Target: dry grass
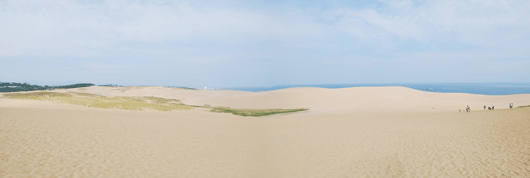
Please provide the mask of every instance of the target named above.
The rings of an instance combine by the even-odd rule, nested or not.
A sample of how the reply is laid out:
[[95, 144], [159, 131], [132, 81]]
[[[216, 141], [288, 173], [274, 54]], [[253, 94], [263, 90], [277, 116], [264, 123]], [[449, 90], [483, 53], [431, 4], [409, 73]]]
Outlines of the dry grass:
[[91, 107], [107, 109], [141, 110], [154, 110], [165, 111], [185, 109], [191, 109], [192, 107], [182, 104], [178, 103], [162, 102], [161, 103], [162, 99], [153, 97], [149, 98], [153, 102], [146, 102], [143, 98], [137, 97], [107, 97], [93, 94], [72, 92], [75, 96], [74, 96], [69, 93], [45, 92], [35, 92], [31, 93], [24, 93], [4, 94], [7, 98], [19, 99], [46, 100], [56, 102], [67, 103], [86, 106]]
[[210, 108], [210, 112], [227, 113], [231, 113], [240, 116], [250, 116], [255, 117], [296, 112], [309, 110], [305, 108], [291, 109], [238, 109], [226, 107], [211, 107], [210, 105], [200, 106], [188, 105], [182, 104], [178, 99], [169, 99], [149, 96], [147, 97], [108, 97], [95, 94], [75, 92], [62, 93], [58, 92], [30, 92], [28, 93], [16, 93], [4, 94], [4, 96], [13, 99], [20, 99], [43, 100], [80, 105], [91, 107], [106, 109], [142, 110], [152, 110], [165, 111], [185, 109], [192, 109], [193, 107]]
[[211, 112], [227, 113], [231, 113], [235, 115], [244, 116], [248, 116], [257, 117], [278, 114], [290, 113], [295, 112], [308, 110], [307, 108], [289, 109], [237, 109], [226, 107], [212, 107]]
[[146, 97], [142, 97], [145, 99], [150, 101], [154, 103], [160, 104], [171, 103], [180, 103], [180, 100], [174, 99], [170, 99], [155, 97], [150, 96]]
[[75, 92], [68, 92], [69, 94], [73, 94], [77, 96], [93, 97], [104, 97], [101, 95], [87, 93]]

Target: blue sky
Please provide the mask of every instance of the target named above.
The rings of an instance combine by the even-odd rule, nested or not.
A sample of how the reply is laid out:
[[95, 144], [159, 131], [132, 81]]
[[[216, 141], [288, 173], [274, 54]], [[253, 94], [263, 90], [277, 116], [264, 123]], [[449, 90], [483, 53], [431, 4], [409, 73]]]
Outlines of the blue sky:
[[456, 0], [430, 1], [388, 0], [356, 0], [350, 1], [328, 0], [299, 0], [169, 1], [127, 1], [123, 0], [103, 1], [50, 1], [0, 0], [0, 82], [29, 82], [35, 84], [68, 84], [78, 82], [89, 82], [99, 84], [181, 86], [198, 87], [245, 87], [298, 84], [408, 83], [472, 82], [530, 82], [530, 1]]

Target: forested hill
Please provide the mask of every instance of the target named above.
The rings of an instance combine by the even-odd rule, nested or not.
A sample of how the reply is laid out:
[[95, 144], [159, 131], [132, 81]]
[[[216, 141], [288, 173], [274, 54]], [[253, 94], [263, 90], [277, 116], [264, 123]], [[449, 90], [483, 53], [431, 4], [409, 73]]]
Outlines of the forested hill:
[[13, 83], [5, 82], [0, 82], [0, 92], [11, 92], [24, 91], [45, 90], [62, 89], [77, 88], [93, 86], [96, 84], [88, 83], [83, 83], [75, 84], [60, 86], [49, 86], [47, 85], [43, 86], [37, 85], [33, 85], [26, 83], [21, 83], [11, 82]]

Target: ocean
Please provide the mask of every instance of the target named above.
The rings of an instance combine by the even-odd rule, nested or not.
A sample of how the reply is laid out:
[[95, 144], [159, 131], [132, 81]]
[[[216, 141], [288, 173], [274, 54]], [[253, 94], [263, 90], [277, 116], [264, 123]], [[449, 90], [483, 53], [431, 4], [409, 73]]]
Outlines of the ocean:
[[221, 88], [216, 88], [216, 90], [233, 90], [257, 92], [264, 91], [268, 91], [288, 88], [301, 87], [314, 87], [334, 89], [338, 88], [361, 87], [371, 87], [394, 86], [399, 86], [406, 87], [418, 90], [430, 92], [445, 93], [464, 93], [486, 95], [501, 95], [524, 94], [530, 94], [530, 83], [446, 83], [428, 84], [424, 83], [414, 84], [385, 83], [378, 83], [376, 84], [331, 84], [309, 85], [282, 85], [259, 87], [243, 87]]

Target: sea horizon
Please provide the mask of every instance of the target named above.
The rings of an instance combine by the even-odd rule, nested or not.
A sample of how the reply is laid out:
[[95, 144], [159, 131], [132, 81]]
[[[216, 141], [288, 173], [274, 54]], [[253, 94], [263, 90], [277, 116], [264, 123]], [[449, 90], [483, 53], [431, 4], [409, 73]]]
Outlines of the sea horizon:
[[501, 95], [524, 94], [530, 94], [530, 82], [496, 82], [494, 83], [369, 83], [347, 84], [321, 84], [279, 85], [255, 87], [214, 87], [196, 88], [196, 89], [219, 90], [231, 90], [257, 92], [277, 90], [290, 88], [307, 87], [312, 87], [333, 89], [357, 87], [405, 87], [422, 91], [441, 93], [462, 93], [488, 95]]

